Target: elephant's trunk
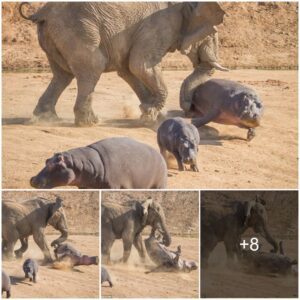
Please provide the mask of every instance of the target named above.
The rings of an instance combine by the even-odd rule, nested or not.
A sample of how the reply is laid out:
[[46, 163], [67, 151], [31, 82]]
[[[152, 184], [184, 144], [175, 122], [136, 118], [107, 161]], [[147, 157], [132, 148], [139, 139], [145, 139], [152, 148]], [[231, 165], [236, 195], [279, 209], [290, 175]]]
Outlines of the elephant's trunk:
[[194, 70], [183, 82], [181, 86], [180, 93], [180, 107], [184, 110], [182, 111], [186, 112], [190, 111], [191, 105], [192, 105], [193, 95], [196, 88], [201, 84], [208, 80], [210, 75], [214, 69], [210, 67], [207, 63], [205, 67], [204, 65], [196, 67]]
[[262, 232], [261, 232], [263, 236], [273, 247], [272, 252], [277, 253], [278, 251], [278, 244], [275, 240], [271, 235], [269, 231], [266, 226], [263, 226]]
[[166, 226], [165, 222], [162, 222], [161, 225], [161, 231], [163, 235], [163, 244], [166, 246], [170, 246], [171, 242], [171, 237]]
[[66, 229], [60, 229], [59, 231], [61, 232], [61, 236], [57, 239], [56, 238], [53, 242], [52, 240], [51, 246], [55, 246], [60, 244], [64, 242], [67, 239], [68, 235], [68, 230]]

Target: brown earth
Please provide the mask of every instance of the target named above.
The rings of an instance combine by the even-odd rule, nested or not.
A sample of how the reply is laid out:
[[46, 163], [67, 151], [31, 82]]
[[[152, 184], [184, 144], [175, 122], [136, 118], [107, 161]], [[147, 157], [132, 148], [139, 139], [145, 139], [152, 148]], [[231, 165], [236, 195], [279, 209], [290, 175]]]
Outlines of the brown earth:
[[[249, 143], [245, 141], [246, 131], [240, 128], [212, 123], [201, 130], [201, 143], [198, 158], [200, 173], [180, 172], [176, 169], [169, 169], [168, 188], [246, 188], [271, 188], [297, 188], [298, 168], [297, 156], [298, 146], [297, 71], [278, 71], [237, 70], [226, 73], [215, 72], [214, 77], [236, 80], [256, 89], [265, 104], [265, 111], [261, 127], [257, 129], [257, 136]], [[95, 93], [94, 109], [101, 119], [99, 125], [89, 128], [74, 128], [73, 106], [76, 95], [76, 86], [75, 81], [68, 87], [58, 102], [57, 111], [62, 121], [56, 124], [28, 124], [37, 101], [49, 82], [51, 74], [21, 73], [4, 73], [3, 78], [3, 132], [3, 188], [30, 188], [29, 179], [43, 167], [45, 160], [56, 152], [90, 144], [101, 139], [113, 136], [128, 136], [149, 144], [158, 149], [156, 138], [156, 128], [146, 128], [138, 122], [140, 113], [138, 108], [139, 102], [132, 90], [114, 73], [104, 74], [96, 88]], [[180, 114], [178, 96], [182, 80], [190, 73], [187, 71], [163, 71], [169, 91], [166, 109], [172, 115]]]
[[[209, 298], [213, 297], [218, 298], [237, 297], [241, 298], [248, 297], [257, 297], [261, 298], [268, 297], [279, 297], [283, 298], [297, 297], [298, 293], [298, 276], [294, 273], [285, 276], [281, 275], [269, 274], [265, 275], [245, 272], [236, 264], [230, 268], [226, 265], [226, 251], [223, 243], [219, 243], [210, 255], [209, 259], [208, 268], [201, 270], [201, 296]], [[282, 240], [285, 254], [292, 259], [298, 259], [298, 193], [295, 191], [244, 191], [213, 191], [201, 193], [201, 204], [219, 209], [223, 206], [227, 207], [229, 201], [238, 201], [254, 200], [256, 194], [260, 195], [266, 202], [266, 208], [268, 216], [268, 225], [271, 235], [278, 241]], [[252, 237], [258, 237], [262, 251], [271, 251], [271, 246], [258, 234], [254, 233], [252, 229], [248, 229], [242, 236], [247, 242]], [[200, 233], [205, 235], [205, 232]]]
[[[59, 269], [54, 269], [51, 265], [45, 266], [40, 265], [36, 284], [24, 280], [24, 274], [22, 268], [24, 260], [28, 258], [35, 258], [41, 265], [43, 258], [43, 254], [30, 236], [29, 243], [29, 247], [22, 260], [2, 261], [2, 267], [12, 279], [12, 298], [66, 298], [70, 297], [75, 298], [99, 298], [99, 266], [94, 265], [88, 266], [77, 266], [72, 269], [67, 264], [61, 265]], [[70, 233], [67, 242], [71, 244], [83, 254], [94, 256], [99, 256], [99, 198], [97, 192], [60, 192], [56, 193], [64, 200], [64, 207], [68, 223]], [[3, 201], [8, 199], [20, 202], [37, 196], [41, 196], [50, 199], [55, 199], [54, 193], [48, 192], [15, 192], [17, 191], [2, 192]], [[59, 235], [56, 231], [48, 226], [46, 230], [48, 244]], [[16, 245], [16, 249], [20, 247], [19, 241]]]
[[[147, 256], [146, 261], [143, 265], [134, 246], [127, 264], [116, 264], [105, 266], [112, 278], [114, 288], [109, 288], [106, 282], [101, 288], [101, 295], [105, 297], [124, 298], [122, 297], [131, 298], [198, 298], [199, 292], [199, 270], [188, 273], [160, 272], [155, 272], [148, 274], [144, 273], [151, 270], [156, 266]], [[168, 229], [172, 237], [172, 243], [169, 248], [175, 251], [178, 245], [181, 245], [183, 259], [193, 260], [199, 263], [199, 196], [198, 192], [189, 191], [165, 192], [158, 191], [154, 192], [145, 191], [145, 192], [128, 191], [126, 192], [103, 192], [101, 201], [112, 201], [120, 203], [131, 200], [143, 201], [149, 197], [160, 203], [164, 210]], [[114, 244], [111, 253], [111, 260], [115, 261], [121, 258], [123, 254], [123, 243], [118, 239]], [[147, 238], [150, 231], [146, 226], [143, 238]]]
[[[226, 66], [232, 68], [270, 68], [274, 69], [283, 68], [297, 68], [298, 64], [298, 4], [294, 2], [255, 2], [251, 3], [243, 2], [223, 2], [222, 5], [227, 14], [223, 25], [219, 26], [220, 52], [220, 61]], [[37, 41], [36, 26], [30, 22], [22, 19], [18, 12], [18, 3], [7, 2], [2, 4], [2, 40], [3, 46], [2, 59], [2, 63], [4, 70], [16, 70], [25, 69], [44, 70], [49, 68], [45, 55], [40, 48]], [[167, 69], [184, 69], [192, 67], [188, 60], [177, 52], [167, 55], [163, 62], [163, 67]], [[41, 6], [42, 2], [32, 4], [36, 8]]]

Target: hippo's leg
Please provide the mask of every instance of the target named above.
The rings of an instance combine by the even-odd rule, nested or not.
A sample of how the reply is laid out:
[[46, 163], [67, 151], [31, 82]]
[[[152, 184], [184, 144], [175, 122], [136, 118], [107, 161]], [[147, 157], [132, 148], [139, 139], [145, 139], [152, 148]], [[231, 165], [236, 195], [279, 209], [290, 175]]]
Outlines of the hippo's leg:
[[179, 171], [183, 171], [185, 170], [184, 165], [180, 156], [179, 151], [178, 153], [177, 151], [173, 153], [176, 159], [178, 166]]
[[220, 115], [220, 110], [215, 108], [214, 108], [211, 110], [205, 115], [203, 117], [197, 118], [192, 119], [192, 124], [198, 128], [212, 121]]
[[195, 172], [199, 172], [199, 167], [198, 169], [197, 161], [196, 161], [192, 163], [191, 166], [191, 170]]
[[60, 96], [65, 89], [71, 82], [74, 77], [73, 75], [69, 73], [64, 70], [58, 65], [48, 56], [49, 63], [51, 67], [53, 73], [53, 77], [49, 85], [46, 90], [42, 95], [39, 100], [37, 105], [34, 110], [33, 114], [40, 119], [44, 119], [48, 121], [53, 121], [58, 119], [55, 109], [56, 104]]
[[144, 263], [145, 261], [145, 252], [144, 245], [141, 234], [140, 234], [136, 236], [133, 243], [134, 243], [134, 245], [138, 252], [142, 262]]
[[247, 141], [251, 141], [255, 136], [256, 135], [255, 128], [249, 128], [248, 130], [247, 137]]
[[15, 249], [15, 254], [17, 258], [22, 258], [23, 254], [28, 248], [28, 238], [20, 238], [21, 246], [21, 248], [16, 250]]

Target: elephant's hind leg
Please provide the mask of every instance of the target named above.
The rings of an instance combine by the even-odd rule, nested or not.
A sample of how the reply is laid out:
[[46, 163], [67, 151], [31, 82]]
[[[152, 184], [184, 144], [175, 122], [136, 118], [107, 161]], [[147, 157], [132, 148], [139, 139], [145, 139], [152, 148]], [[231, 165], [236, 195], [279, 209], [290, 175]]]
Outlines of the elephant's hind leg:
[[140, 234], [136, 236], [134, 240], [134, 245], [138, 252], [141, 259], [144, 264], [145, 260], [145, 250], [144, 245], [141, 234]]
[[40, 120], [53, 121], [58, 120], [58, 117], [56, 113], [55, 107], [59, 97], [65, 89], [71, 82], [74, 77], [72, 74], [66, 71], [62, 68], [53, 60], [48, 56], [48, 60], [53, 73], [53, 77], [47, 88], [40, 98], [34, 110], [33, 114]]
[[28, 238], [20, 238], [21, 245], [21, 249], [20, 247], [19, 249], [15, 250], [15, 254], [17, 258], [22, 258], [23, 254], [28, 248]]

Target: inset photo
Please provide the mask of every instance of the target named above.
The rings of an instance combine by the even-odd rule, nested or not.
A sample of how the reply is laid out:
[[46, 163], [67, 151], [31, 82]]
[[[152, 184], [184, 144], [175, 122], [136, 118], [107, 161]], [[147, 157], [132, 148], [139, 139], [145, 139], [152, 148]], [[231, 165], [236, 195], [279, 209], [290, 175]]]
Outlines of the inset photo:
[[201, 193], [201, 297], [206, 298], [292, 298], [298, 298], [298, 191], [207, 191]]
[[118, 298], [199, 298], [199, 193], [194, 191], [144, 192], [139, 191], [131, 192], [103, 192], [101, 198], [101, 252], [102, 256], [101, 277], [101, 297]]
[[17, 191], [2, 192], [2, 290], [4, 297], [21, 298], [99, 298], [99, 192], [39, 192]]

